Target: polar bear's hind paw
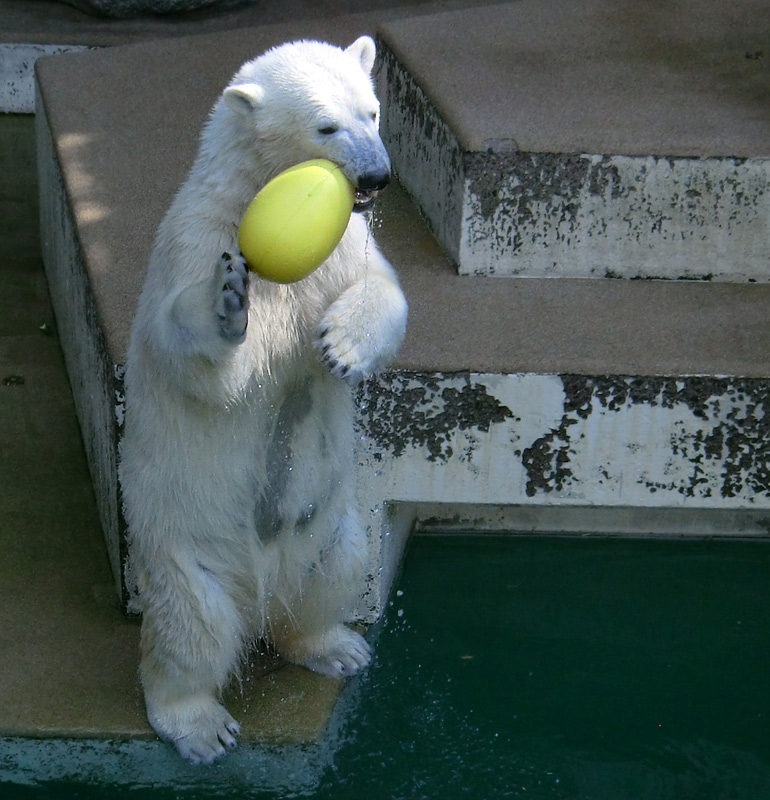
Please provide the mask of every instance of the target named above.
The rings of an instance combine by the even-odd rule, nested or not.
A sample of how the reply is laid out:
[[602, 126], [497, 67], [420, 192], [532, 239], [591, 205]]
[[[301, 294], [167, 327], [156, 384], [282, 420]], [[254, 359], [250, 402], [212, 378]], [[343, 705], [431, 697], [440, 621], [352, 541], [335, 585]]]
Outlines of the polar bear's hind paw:
[[307, 638], [295, 644], [294, 653], [288, 658], [315, 672], [332, 677], [351, 677], [370, 664], [372, 656], [371, 647], [361, 635], [343, 625], [338, 625], [321, 636]]
[[241, 343], [245, 337], [248, 319], [248, 288], [249, 274], [244, 260], [239, 254], [234, 256], [226, 252], [221, 256], [217, 266], [217, 286], [220, 287], [217, 308], [217, 314], [221, 334], [226, 339], [235, 343]]
[[236, 720], [218, 703], [215, 710], [220, 713], [213, 714], [209, 719], [197, 720], [194, 729], [172, 740], [180, 755], [186, 760], [194, 764], [210, 764], [237, 746], [236, 738], [240, 732], [240, 727]]

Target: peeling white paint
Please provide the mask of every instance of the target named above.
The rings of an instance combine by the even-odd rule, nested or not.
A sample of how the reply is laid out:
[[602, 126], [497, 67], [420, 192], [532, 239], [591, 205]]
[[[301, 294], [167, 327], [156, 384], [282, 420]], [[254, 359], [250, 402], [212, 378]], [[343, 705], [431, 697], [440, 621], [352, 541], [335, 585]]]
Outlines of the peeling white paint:
[[383, 97], [383, 137], [399, 180], [423, 212], [434, 235], [462, 274], [539, 277], [606, 277], [768, 282], [770, 276], [770, 158], [706, 158], [517, 152], [510, 142], [493, 143], [487, 152], [464, 152], [446, 119], [386, 45], [381, 53], [386, 81]]
[[[528, 374], [506, 375], [472, 374], [439, 376], [391, 376], [367, 387], [361, 421], [361, 481], [376, 473], [379, 496], [396, 502], [512, 505], [534, 503], [648, 507], [770, 508], [770, 440], [765, 437], [765, 402], [770, 402], [770, 387], [762, 380], [693, 377], [680, 379], [564, 376]], [[459, 406], [470, 403], [470, 413]]]
[[495, 176], [477, 180], [472, 172], [486, 167], [466, 167], [463, 221], [458, 250], [461, 273], [503, 276], [605, 277], [768, 281], [770, 260], [765, 244], [770, 236], [770, 159], [690, 158], [666, 158], [592, 155], [556, 156], [518, 154], [495, 159]]
[[358, 484], [362, 508], [369, 510], [372, 575], [366, 610], [371, 612], [386, 595], [411, 528], [435, 517], [439, 527], [508, 531], [542, 531], [588, 535], [627, 535], [766, 536], [770, 530], [770, 428], [764, 405], [770, 402], [770, 388], [765, 381], [700, 377], [664, 378], [596, 377], [525, 374], [470, 374], [456, 375], [389, 375], [369, 384], [361, 394]]

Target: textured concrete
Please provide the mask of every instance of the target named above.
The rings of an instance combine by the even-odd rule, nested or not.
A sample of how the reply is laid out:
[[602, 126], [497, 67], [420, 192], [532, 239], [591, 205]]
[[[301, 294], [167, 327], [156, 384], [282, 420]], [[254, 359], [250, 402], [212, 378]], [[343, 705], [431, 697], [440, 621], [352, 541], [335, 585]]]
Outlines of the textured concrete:
[[767, 132], [770, 116], [770, 71], [762, 43], [770, 29], [770, 12], [760, 0], [744, 0], [731, 4], [679, 0], [665, 5], [618, 0], [523, 0], [519, 2], [387, 22], [382, 26], [387, 94], [383, 118], [388, 147], [405, 187], [417, 200], [450, 257], [465, 274], [769, 281], [770, 258], [762, 244], [770, 235], [770, 155]]
[[381, 31], [456, 134], [463, 149], [476, 153], [507, 146], [528, 153], [581, 153], [707, 157], [720, 155], [746, 158], [768, 155], [770, 52], [766, 52], [770, 7], [762, 0], [675, 0], [663, 3], [628, 0], [520, 0], [477, 9], [459, 10], [384, 23]]
[[[73, 381], [73, 397], [86, 453], [96, 489], [95, 497], [107, 544], [113, 574], [120, 575], [125, 554], [123, 550], [123, 525], [117, 476], [117, 452], [113, 444], [117, 439], [118, 420], [115, 412], [120, 388], [115, 364], [107, 357], [103, 332], [87, 272], [82, 269], [83, 251], [66, 199], [66, 193], [43, 105], [39, 104], [36, 117], [38, 176], [41, 186], [46, 187], [39, 197], [42, 257], [45, 264], [57, 264], [57, 269], [48, 269], [48, 286], [56, 313], [57, 326], [69, 375], [78, 377]], [[118, 594], [123, 594], [122, 583], [117, 581]]]
[[583, 506], [598, 509], [631, 508], [713, 510], [758, 513], [764, 524], [770, 516], [770, 423], [765, 414], [769, 396], [767, 380], [686, 376], [666, 377], [523, 374], [501, 375], [472, 372], [456, 375], [394, 374], [368, 386], [363, 400], [369, 411], [363, 421], [365, 474], [378, 476], [373, 492], [399, 503], [446, 503], [459, 507]]

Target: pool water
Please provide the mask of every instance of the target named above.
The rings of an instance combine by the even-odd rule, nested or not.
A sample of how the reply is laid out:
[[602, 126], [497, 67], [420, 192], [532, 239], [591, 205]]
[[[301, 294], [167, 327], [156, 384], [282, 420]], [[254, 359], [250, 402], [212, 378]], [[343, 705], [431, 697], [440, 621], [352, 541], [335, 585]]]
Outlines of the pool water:
[[349, 722], [350, 746], [341, 748], [337, 760], [337, 797], [438, 798], [486, 797], [591, 798], [757, 799], [770, 797], [770, 548], [764, 543], [549, 539], [445, 536], [414, 538], [397, 591], [377, 641], [378, 658]]
[[173, 763], [180, 780], [163, 786], [149, 774], [102, 786], [74, 777], [22, 786], [0, 782], [0, 798], [222, 798], [346, 800], [541, 798], [573, 800], [767, 800], [770, 788], [770, 542], [562, 538], [456, 534], [414, 536], [385, 618], [372, 632], [377, 657], [368, 672], [348, 685], [325, 742], [320, 747], [251, 754], [245, 748], [207, 771]]

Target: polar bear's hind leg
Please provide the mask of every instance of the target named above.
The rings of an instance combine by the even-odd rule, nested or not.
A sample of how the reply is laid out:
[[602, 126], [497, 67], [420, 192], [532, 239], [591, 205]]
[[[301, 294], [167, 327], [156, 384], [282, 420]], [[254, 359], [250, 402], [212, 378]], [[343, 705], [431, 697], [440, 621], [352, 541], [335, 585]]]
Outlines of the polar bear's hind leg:
[[157, 566], [145, 575], [146, 589], [151, 591], [158, 601], [145, 609], [142, 629], [140, 674], [145, 693], [148, 719], [159, 736], [175, 745], [182, 756], [193, 763], [210, 763], [235, 746], [240, 726], [216, 699], [241, 655], [243, 637], [238, 610], [213, 574], [199, 563], [183, 562], [177, 559], [170, 575]]
[[[272, 634], [279, 654], [287, 660], [323, 674], [335, 677], [350, 677], [371, 662], [371, 648], [361, 635], [347, 627], [344, 622], [350, 619], [363, 581], [363, 538], [357, 513], [351, 510], [343, 514], [330, 540], [327, 533], [325, 548], [315, 551], [312, 563], [308, 563], [307, 556], [301, 559], [308, 566], [297, 594], [288, 604], [292, 613], [282, 616], [276, 615], [279, 621], [273, 628]], [[309, 544], [323, 535], [323, 527], [329, 524], [329, 517], [322, 512], [310, 518], [294, 538], [302, 537]]]

